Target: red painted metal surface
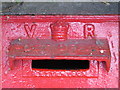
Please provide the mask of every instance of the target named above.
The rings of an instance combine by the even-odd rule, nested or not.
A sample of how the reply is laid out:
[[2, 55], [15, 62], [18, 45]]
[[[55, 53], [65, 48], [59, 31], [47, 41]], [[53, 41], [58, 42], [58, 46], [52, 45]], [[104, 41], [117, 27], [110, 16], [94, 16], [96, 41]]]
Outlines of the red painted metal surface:
[[61, 21], [58, 21], [50, 25], [51, 29], [51, 36], [53, 40], [59, 41], [63, 41], [67, 40], [67, 33], [69, 28], [69, 24], [65, 22]]
[[[21, 39], [20, 42], [18, 38], [17, 40], [12, 40], [10, 44], [9, 50], [8, 57], [10, 64], [10, 68], [13, 69], [14, 65], [14, 61], [15, 59], [24, 60], [34, 60], [51, 59], [58, 60], [62, 59], [71, 60], [90, 60], [105, 61], [107, 66], [107, 70], [109, 71], [110, 65], [110, 57], [111, 59], [110, 51], [107, 40], [103, 39], [82, 39], [76, 40], [72, 39], [64, 41], [65, 42], [57, 42], [50, 39]], [[61, 37], [60, 40], [61, 41]], [[62, 39], [63, 41], [63, 38]]]
[[[64, 15], [49, 16], [49, 15], [44, 16], [40, 15], [32, 16], [10, 16], [2, 16], [2, 48], [3, 46], [2, 53], [2, 87], [5, 88], [61, 88], [59, 87], [66, 88], [117, 88], [118, 86], [118, 15], [108, 15], [84, 16]], [[90, 68], [87, 70], [55, 70], [35, 69], [35, 70], [31, 68], [31, 59], [50, 59], [51, 57], [55, 59], [55, 60], [60, 59], [78, 59], [76, 60], [86, 59], [90, 60]], [[105, 64], [102, 62], [96, 62], [99, 61], [106, 61], [108, 66], [109, 71], [110, 72], [106, 71]], [[14, 55], [14, 65], [11, 65], [13, 68], [11, 71], [10, 66], [12, 59], [10, 60]], [[67, 58], [65, 55], [66, 52], [70, 54]], [[79, 57], [77, 55], [84, 55], [87, 57]], [[59, 57], [52, 57], [57, 54]], [[75, 54], [77, 57], [70, 57]], [[41, 49], [43, 50], [39, 52], [39, 48]], [[78, 48], [86, 50], [80, 50], [80, 52]], [[54, 49], [51, 54], [51, 49]], [[94, 55], [91, 57], [88, 55]], [[100, 57], [96, 56], [100, 54]], [[61, 57], [58, 55], [63, 55]], [[93, 51], [92, 49], [97, 50]], [[60, 48], [62, 44], [62, 48]], [[45, 53], [42, 52], [45, 51]], [[40, 54], [39, 53], [44, 53]], [[110, 62], [111, 59], [111, 64]]]

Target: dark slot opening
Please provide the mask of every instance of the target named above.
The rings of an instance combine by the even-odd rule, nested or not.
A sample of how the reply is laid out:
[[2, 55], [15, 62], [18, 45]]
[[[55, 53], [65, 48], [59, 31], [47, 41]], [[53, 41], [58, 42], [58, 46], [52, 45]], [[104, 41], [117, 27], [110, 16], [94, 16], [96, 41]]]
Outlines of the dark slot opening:
[[56, 69], [60, 70], [59, 69], [66, 70], [70, 70], [85, 69], [89, 69], [89, 61], [87, 60], [63, 60], [65, 59], [59, 60], [55, 60], [49, 59], [51, 60], [32, 60], [32, 68], [37, 69]]

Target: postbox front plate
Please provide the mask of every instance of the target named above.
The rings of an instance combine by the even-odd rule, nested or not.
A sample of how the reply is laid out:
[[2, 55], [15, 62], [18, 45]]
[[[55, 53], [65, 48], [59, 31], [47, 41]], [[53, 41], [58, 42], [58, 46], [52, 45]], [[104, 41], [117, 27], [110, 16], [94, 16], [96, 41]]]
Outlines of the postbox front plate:
[[[18, 88], [27, 87], [34, 88], [47, 87], [45, 88], [52, 87], [58, 87], [56, 88], [63, 87], [82, 87], [86, 88], [101, 87], [118, 87], [117, 83], [118, 79], [118, 23], [118, 15], [90, 16], [59, 15], [53, 16], [46, 16], [42, 15], [30, 16], [25, 15], [21, 16], [16, 16], [12, 15], [10, 16], [2, 16], [2, 34], [3, 32], [2, 41], [3, 48], [2, 50], [3, 54], [2, 59], [2, 81], [3, 87], [9, 87], [13, 88], [14, 87]], [[31, 66], [32, 60], [45, 59], [51, 59], [51, 58], [56, 60], [59, 59], [68, 59], [85, 60], [90, 60], [90, 66], [89, 70], [60, 70], [32, 69]], [[69, 27], [66, 35], [63, 34], [67, 32], [62, 32], [62, 34], [59, 38], [59, 32], [51, 32], [51, 25], [54, 26], [53, 30], [66, 30], [67, 25]], [[97, 61], [104, 61], [110, 65], [109, 69], [109, 73], [106, 69], [106, 64], [102, 63], [103, 62], [98, 63]], [[56, 26], [56, 22], [62, 22], [60, 25], [58, 23]], [[10, 70], [10, 64], [14, 68]], [[14, 64], [13, 66], [12, 60], [14, 60]], [[51, 35], [55, 36], [52, 39]], [[64, 27], [61, 29], [60, 29], [62, 25]], [[59, 28], [55, 27], [59, 26]]]

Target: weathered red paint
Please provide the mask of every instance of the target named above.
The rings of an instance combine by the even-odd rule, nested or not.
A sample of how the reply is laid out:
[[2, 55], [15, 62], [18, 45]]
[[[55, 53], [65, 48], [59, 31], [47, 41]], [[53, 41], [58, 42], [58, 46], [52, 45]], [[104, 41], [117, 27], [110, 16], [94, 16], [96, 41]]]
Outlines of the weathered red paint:
[[[6, 16], [2, 16], [2, 48], [3, 46], [2, 53], [2, 87], [5, 88], [50, 88], [48, 87], [55, 88], [61, 88], [59, 87], [66, 88], [117, 88], [118, 86], [118, 27], [119, 29], [118, 24], [119, 18], [118, 20], [118, 15], [96, 15], [92, 16], [72, 15], [41, 15], [29, 16], [25, 15], [21, 16], [8, 15]], [[55, 22], [60, 21], [70, 24], [68, 29], [67, 34], [63, 37], [64, 41], [59, 41], [58, 39], [57, 43], [62, 42], [66, 42], [70, 40], [75, 40], [75, 41], [91, 39], [90, 40], [96, 39], [97, 40], [101, 39], [109, 42], [104, 45], [104, 49], [108, 50], [108, 53], [105, 54], [109, 56], [111, 52], [111, 58], [106, 60], [110, 60], [111, 59], [111, 63], [109, 72], [107, 72], [104, 66], [104, 63], [101, 62], [99, 63], [96, 60], [100, 58], [98, 57], [92, 59], [97, 59], [95, 60], [91, 60], [90, 63], [90, 69], [88, 70], [47, 70], [43, 69], [41, 70], [35, 69], [35, 70], [31, 68], [31, 60], [26, 60], [29, 59], [50, 59], [50, 57], [42, 56], [44, 57], [39, 57], [37, 56], [33, 57], [29, 56], [29, 57], [24, 56], [20, 57], [17, 57], [18, 53], [14, 49], [20, 50], [22, 47], [26, 47], [23, 44], [28, 43], [24, 40], [29, 40], [30, 43], [32, 43], [32, 39], [35, 42], [38, 40], [48, 40], [47, 42], [52, 41], [50, 42], [56, 42], [55, 40], [51, 41], [51, 36], [52, 36], [51, 31], [50, 25], [55, 24]], [[8, 69], [10, 68], [9, 66], [12, 62], [9, 61], [8, 55], [13, 55], [11, 54], [15, 55], [16, 60], [12, 66], [15, 68], [12, 70]], [[76, 51], [74, 45], [68, 49], [64, 45], [64, 50], [66, 50], [73, 49], [73, 51]], [[89, 47], [90, 43], [88, 41], [88, 45], [84, 46], [83, 46], [86, 50], [90, 50]], [[64, 57], [57, 57], [54, 59], [62, 59], [64, 58], [71, 59], [71, 57], [67, 57], [63, 56]], [[89, 25], [91, 25], [93, 29], [89, 32], [90, 29], [86, 28]], [[50, 47], [47, 45], [45, 51], [49, 51]], [[26, 48], [24, 52], [27, 52], [32, 49]], [[19, 46], [17, 46], [18, 41], [19, 42], [23, 43]], [[62, 52], [63, 48], [56, 48], [59, 49], [57, 53], [61, 50]], [[10, 43], [14, 43], [15, 40], [19, 40], [13, 45]], [[81, 51], [80, 54], [84, 54], [88, 52], [86, 52], [82, 53]], [[106, 44], [108, 46], [109, 44], [109, 48], [106, 48]], [[101, 55], [104, 51], [102, 48]], [[34, 53], [34, 49], [31, 53], [32, 54]], [[70, 51], [70, 53], [75, 54], [75, 53]], [[99, 49], [95, 47], [95, 50], [96, 48], [99, 52]], [[51, 54], [50, 52], [48, 56]], [[34, 43], [35, 44], [37, 45], [37, 43]], [[78, 59], [78, 57], [75, 58]], [[103, 58], [104, 59], [108, 57]], [[16, 45], [15, 47], [13, 46]], [[97, 54], [99, 53], [94, 53]]]
[[84, 37], [85, 39], [89, 37], [92, 38], [96, 37], [95, 36], [94, 32], [95, 30], [95, 29], [94, 25], [90, 24], [86, 24], [85, 26], [84, 24]]
[[30, 28], [28, 24], [25, 24], [24, 27], [28, 37], [31, 38], [33, 37], [35, 30], [37, 26], [36, 24], [31, 25], [31, 26]]
[[16, 40], [12, 40], [8, 49], [8, 58], [10, 62], [10, 68], [13, 69], [14, 65], [14, 61], [15, 59], [24, 60], [40, 60], [44, 58], [45, 59], [52, 59], [57, 60], [64, 59], [69, 60], [67, 59], [74, 60], [90, 60], [105, 61], [106, 63], [107, 69], [109, 72], [110, 66], [110, 61], [111, 63], [110, 57], [111, 59], [110, 51], [110, 47], [109, 49], [108, 43], [106, 39], [85, 39], [77, 40], [71, 39], [61, 42], [62, 41], [57, 42], [52, 40], [53, 39], [19, 39], [21, 40], [17, 39]]

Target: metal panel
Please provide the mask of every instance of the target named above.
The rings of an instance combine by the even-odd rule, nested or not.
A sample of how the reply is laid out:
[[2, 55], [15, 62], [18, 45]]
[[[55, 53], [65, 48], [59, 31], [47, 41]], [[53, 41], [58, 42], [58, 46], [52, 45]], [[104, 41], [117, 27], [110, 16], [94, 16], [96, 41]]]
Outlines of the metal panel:
[[[45, 88], [54, 87], [58, 88], [62, 87], [62, 88], [66, 87], [73, 88], [101, 88], [99, 87], [106, 88], [117, 88], [118, 86], [118, 27], [118, 15], [103, 15], [89, 16], [63, 15], [50, 16], [45, 15], [45, 16], [40, 15], [32, 16], [27, 15], [21, 16], [7, 15], [2, 17], [2, 34], [3, 32], [2, 41], [2, 52], [3, 56], [2, 57], [2, 87], [7, 88], [7, 87], [12, 88]], [[96, 44], [102, 44], [98, 42], [94, 44], [94, 39], [98, 40], [102, 39], [102, 41], [105, 41], [102, 49], [101, 54], [105, 53], [103, 49], [109, 50], [107, 51], [110, 52], [105, 54], [109, 57], [111, 52], [111, 65], [109, 72], [107, 72], [105, 68], [105, 64], [103, 62], [97, 63], [97, 61], [95, 60], [91, 60], [90, 63], [90, 69], [86, 71], [80, 71], [60, 70], [61, 71], [53, 70], [33, 70], [31, 67], [31, 60], [16, 60], [14, 65], [14, 69], [10, 70], [9, 66], [10, 62], [9, 62], [8, 53], [15, 55], [16, 56], [21, 54], [19, 54], [14, 52], [16, 48], [19, 49], [21, 47], [17, 46], [14, 47], [17, 47], [12, 49], [12, 46], [17, 45], [19, 45], [25, 47], [25, 44], [29, 45], [32, 44], [38, 44], [37, 41], [40, 40], [46, 41], [50, 44], [55, 42], [59, 43], [67, 44], [67, 42], [71, 42], [72, 40], [79, 43], [85, 43], [83, 47], [88, 51], [84, 53], [85, 55], [89, 55], [85, 53], [89, 53], [92, 51], [89, 51], [90, 45], [95, 45], [98, 51], [99, 50], [96, 46]], [[64, 41], [59, 41], [54, 40], [54, 37], [51, 41], [51, 30], [50, 25], [60, 20], [64, 20], [62, 21], [69, 23], [69, 27], [67, 35], [67, 40], [64, 36]], [[89, 42], [89, 40], [93, 40], [93, 43]], [[89, 32], [90, 29], [95, 33]], [[38, 43], [45, 44], [45, 42], [44, 42], [40, 42]], [[28, 48], [26, 53], [25, 51], [24, 54], [26, 54], [29, 50]], [[11, 45], [10, 52], [8, 48]], [[49, 48], [45, 50], [48, 52]], [[86, 42], [90, 43], [89, 44], [88, 46]], [[24, 59], [27, 57], [23, 58], [23, 57], [20, 59]], [[80, 54], [83, 54], [81, 51], [80, 52]], [[82, 47], [77, 46], [80, 48]], [[19, 52], [22, 53], [22, 51]], [[70, 53], [72, 53], [71, 50]], [[38, 52], [37, 55], [39, 55]], [[34, 35], [33, 33], [34, 30]], [[70, 50], [72, 49], [71, 47]]]

